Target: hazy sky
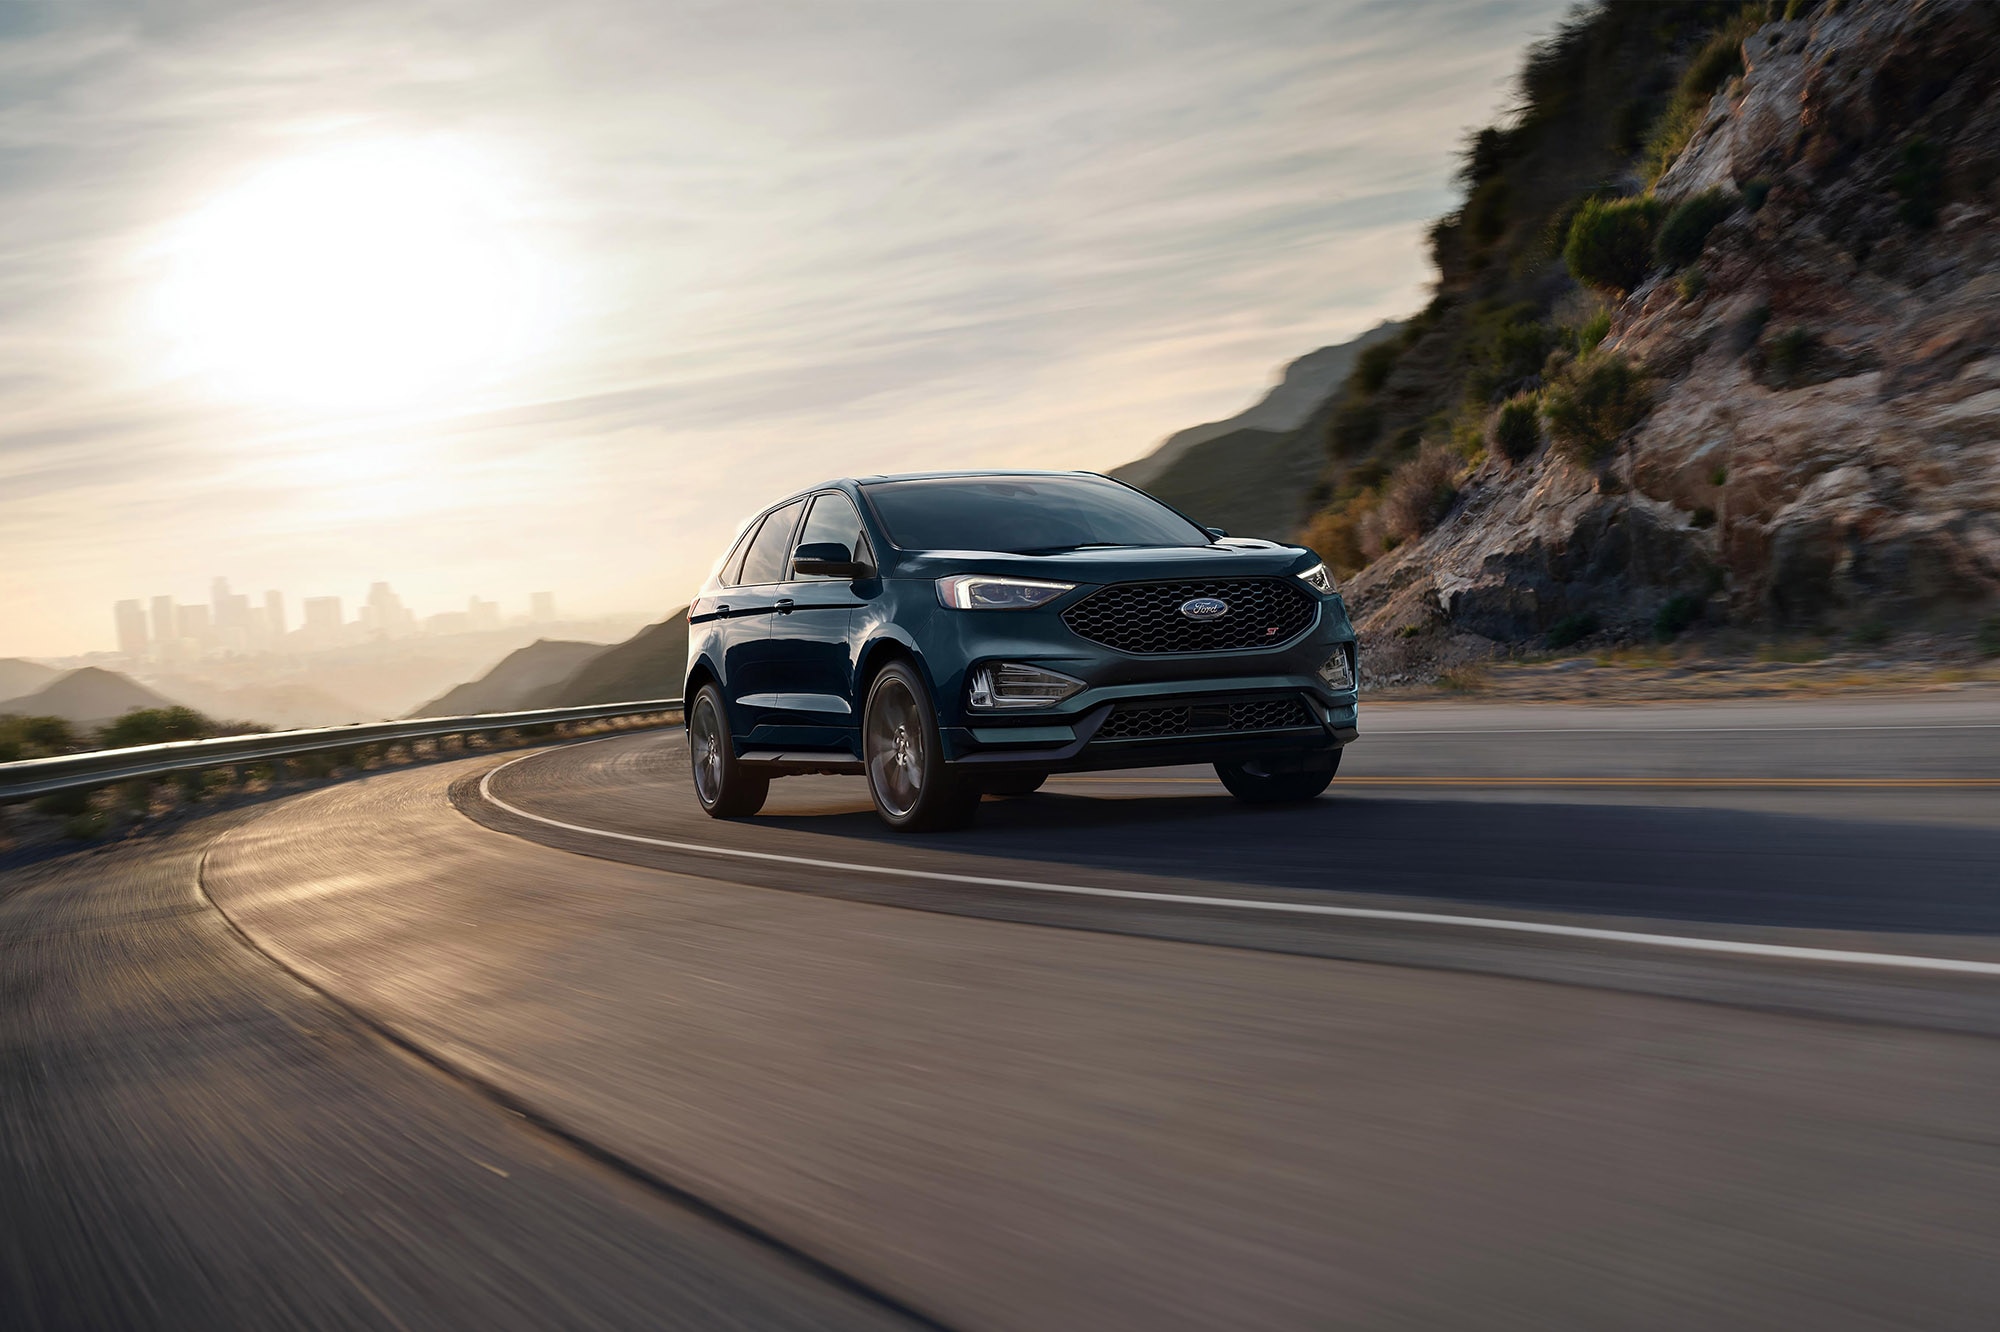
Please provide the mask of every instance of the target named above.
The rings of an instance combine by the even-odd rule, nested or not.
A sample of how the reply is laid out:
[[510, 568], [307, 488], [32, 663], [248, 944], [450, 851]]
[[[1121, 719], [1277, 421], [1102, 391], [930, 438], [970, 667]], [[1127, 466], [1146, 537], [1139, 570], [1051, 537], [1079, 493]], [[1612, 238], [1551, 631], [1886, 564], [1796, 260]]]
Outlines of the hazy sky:
[[51, 1], [0, 6], [0, 655], [49, 655], [111, 647], [111, 601], [164, 593], [195, 602], [219, 573], [243, 591], [357, 597], [385, 578], [422, 614], [552, 588], [569, 611], [665, 610], [684, 601], [747, 510], [831, 475], [972, 464], [1105, 468], [1143, 453], [1171, 429], [1239, 411], [1286, 360], [1423, 303], [1425, 223], [1453, 203], [1450, 174], [1461, 134], [1503, 107], [1523, 43], [1555, 22], [1563, 0], [1468, 4], [918, 0], [267, 3]]

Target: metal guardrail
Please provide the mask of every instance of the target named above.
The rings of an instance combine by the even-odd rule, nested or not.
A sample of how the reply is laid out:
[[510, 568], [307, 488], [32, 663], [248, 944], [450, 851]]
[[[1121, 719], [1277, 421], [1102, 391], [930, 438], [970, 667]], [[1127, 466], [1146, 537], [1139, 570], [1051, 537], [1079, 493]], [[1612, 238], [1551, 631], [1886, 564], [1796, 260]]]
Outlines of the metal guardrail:
[[672, 699], [373, 723], [176, 742], [0, 763], [0, 805], [69, 790], [97, 788], [146, 777], [230, 767], [383, 744], [487, 734], [528, 727], [681, 713], [682, 700]]

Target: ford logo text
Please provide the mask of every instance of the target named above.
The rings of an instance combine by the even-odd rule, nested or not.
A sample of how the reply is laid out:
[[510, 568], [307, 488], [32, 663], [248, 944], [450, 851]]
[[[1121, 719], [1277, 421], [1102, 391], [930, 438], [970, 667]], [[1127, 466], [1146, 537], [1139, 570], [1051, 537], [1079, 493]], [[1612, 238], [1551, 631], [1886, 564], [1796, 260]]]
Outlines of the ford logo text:
[[1229, 607], [1226, 601], [1213, 597], [1197, 597], [1182, 603], [1179, 609], [1181, 614], [1189, 619], [1202, 621], [1218, 619], [1228, 614]]

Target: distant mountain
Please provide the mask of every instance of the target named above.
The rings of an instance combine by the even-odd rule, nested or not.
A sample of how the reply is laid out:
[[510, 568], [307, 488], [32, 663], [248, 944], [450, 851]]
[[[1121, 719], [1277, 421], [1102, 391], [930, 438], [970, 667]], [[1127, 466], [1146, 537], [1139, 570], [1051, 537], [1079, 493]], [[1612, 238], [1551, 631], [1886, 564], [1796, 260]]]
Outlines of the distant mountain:
[[88, 666], [62, 675], [33, 693], [0, 703], [0, 714], [55, 716], [80, 725], [93, 725], [108, 721], [134, 709], [175, 706], [175, 702], [119, 673]]
[[143, 684], [212, 718], [223, 721], [253, 720], [268, 729], [312, 728], [379, 719], [379, 715], [309, 684], [297, 682], [224, 686], [172, 675], [149, 675]]
[[1195, 447], [1245, 430], [1263, 433], [1286, 433], [1298, 429], [1343, 383], [1362, 349], [1400, 333], [1401, 323], [1380, 324], [1348, 342], [1322, 347], [1287, 364], [1278, 381], [1255, 405], [1226, 420], [1185, 428], [1168, 437], [1149, 455], [1111, 470], [1110, 475], [1148, 490]]
[[59, 670], [29, 660], [17, 658], [0, 658], [0, 699], [9, 699], [34, 692], [52, 682], [63, 673]]
[[1224, 527], [1231, 535], [1291, 541], [1305, 518], [1305, 497], [1324, 466], [1324, 455], [1316, 436], [1305, 430], [1282, 432], [1242, 428], [1205, 441], [1188, 450], [1144, 489], [1206, 525]]
[[625, 642], [606, 649], [530, 706], [559, 707], [679, 697], [686, 668], [688, 633], [685, 606], [660, 623], [650, 626]]
[[432, 717], [521, 710], [545, 705], [541, 700], [594, 659], [619, 649], [601, 644], [554, 640], [539, 640], [506, 656], [480, 679], [461, 684], [418, 707], [410, 715], [414, 717]]

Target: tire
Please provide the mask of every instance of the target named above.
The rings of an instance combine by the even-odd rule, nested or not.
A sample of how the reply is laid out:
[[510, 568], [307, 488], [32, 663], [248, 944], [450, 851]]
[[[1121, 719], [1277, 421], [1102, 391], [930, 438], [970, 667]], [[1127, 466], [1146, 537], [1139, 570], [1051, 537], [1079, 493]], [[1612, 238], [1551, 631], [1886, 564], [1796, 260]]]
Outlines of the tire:
[[1252, 804], [1289, 804], [1310, 802], [1324, 792], [1332, 782], [1339, 765], [1340, 751], [1333, 751], [1331, 762], [1325, 766], [1296, 770], [1264, 771], [1259, 763], [1239, 764], [1216, 763], [1215, 767], [1222, 784], [1239, 800]]
[[770, 776], [752, 771], [737, 758], [732, 744], [722, 692], [713, 683], [702, 686], [687, 714], [687, 729], [693, 785], [702, 809], [713, 818], [741, 818], [757, 814], [768, 797]]
[[1014, 772], [990, 776], [981, 781], [980, 788], [983, 793], [1002, 798], [1021, 798], [1034, 794], [1048, 780], [1048, 772]]
[[896, 660], [885, 666], [872, 682], [864, 708], [862, 730], [863, 760], [877, 813], [893, 830], [913, 832], [960, 828], [972, 823], [980, 796], [980, 790], [952, 775], [945, 761], [933, 707], [924, 684], [914, 667]]

